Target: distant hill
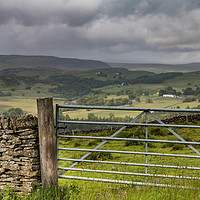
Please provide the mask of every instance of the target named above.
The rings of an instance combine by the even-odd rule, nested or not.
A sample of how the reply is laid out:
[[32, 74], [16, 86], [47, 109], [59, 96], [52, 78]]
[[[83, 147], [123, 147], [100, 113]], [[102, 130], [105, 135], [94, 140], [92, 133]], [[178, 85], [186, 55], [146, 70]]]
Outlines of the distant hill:
[[184, 87], [182, 88], [190, 87], [194, 87], [198, 86], [199, 88], [200, 82], [200, 71], [194, 71], [196, 72], [183, 73], [182, 75], [175, 77], [174, 78], [170, 80], [166, 80], [165, 83], [166, 84], [172, 86], [180, 87], [180, 88]]
[[138, 71], [129, 71], [128, 69], [124, 68], [108, 68], [106, 69], [100, 69], [84, 71], [79, 71], [81, 72], [76, 73], [76, 76], [87, 78], [93, 78], [99, 80], [107, 81], [108, 80], [125, 79], [130, 80], [143, 76], [150, 76], [155, 74], [152, 72], [136, 70]]
[[200, 70], [200, 63], [176, 64], [177, 65], [169, 64], [159, 64], [149, 63], [151, 64], [143, 63], [108, 63], [96, 60], [88, 60], [72, 58], [61, 58], [53, 56], [35, 56], [13, 55], [0, 55], [0, 74], [16, 74], [20, 75], [29, 74], [31, 71], [36, 74], [40, 71], [46, 72], [50, 74], [52, 73], [66, 71], [76, 71], [106, 69], [104, 70], [115, 68], [128, 69], [132, 71], [145, 71], [157, 73], [176, 72], [191, 72]]
[[43, 84], [47, 84], [47, 81], [39, 80], [33, 77], [25, 77], [13, 75], [0, 75], [0, 86], [1, 90], [0, 91], [4, 90], [5, 88], [14, 87], [19, 88], [23, 87], [27, 85], [33, 85], [39, 83]]
[[106, 63], [101, 61], [95, 60], [87, 60], [71, 58], [62, 58], [51, 56], [32, 56], [12, 55], [0, 55], [0, 71], [1, 69], [12, 68], [33, 68], [37, 67], [48, 68], [54, 68], [62, 70], [80, 70], [108, 68], [111, 67]]
[[109, 63], [110, 66], [116, 68], [127, 68], [127, 69], [135, 71], [136, 70], [140, 70], [149, 71], [157, 73], [172, 72], [191, 72], [200, 70], [200, 63], [196, 63], [182, 64], [172, 65], [174, 64], [152, 64], [154, 63], [149, 64], [143, 63], [145, 64], [139, 63]]

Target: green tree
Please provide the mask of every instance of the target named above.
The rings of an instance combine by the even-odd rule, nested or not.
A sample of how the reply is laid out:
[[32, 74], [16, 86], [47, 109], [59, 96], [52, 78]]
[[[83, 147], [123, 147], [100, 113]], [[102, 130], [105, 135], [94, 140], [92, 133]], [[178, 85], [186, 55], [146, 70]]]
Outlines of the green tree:
[[22, 115], [24, 114], [24, 111], [20, 108], [11, 108], [7, 111], [2, 113], [4, 114], [2, 115], [5, 115], [7, 117], [12, 117]]
[[27, 87], [26, 85], [26, 90], [31, 90], [32, 87], [29, 85]]
[[149, 96], [149, 91], [145, 91], [144, 94], [145, 96]]
[[135, 99], [137, 102], [141, 102], [140, 97], [138, 97]]
[[132, 93], [133, 94], [129, 94], [128, 96], [130, 100], [134, 100], [136, 97], [136, 95]]
[[66, 114], [65, 117], [66, 120], [71, 120], [68, 114]]
[[88, 113], [88, 120], [91, 121], [95, 121], [95, 117], [96, 118], [94, 114], [92, 113]]
[[153, 103], [153, 100], [149, 98], [148, 100], [147, 98], [145, 102], [148, 103]]

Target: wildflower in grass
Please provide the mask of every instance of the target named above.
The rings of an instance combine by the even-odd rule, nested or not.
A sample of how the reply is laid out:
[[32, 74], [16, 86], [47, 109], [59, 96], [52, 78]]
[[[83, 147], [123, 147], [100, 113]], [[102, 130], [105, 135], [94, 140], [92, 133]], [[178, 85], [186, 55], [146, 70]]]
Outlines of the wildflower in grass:
[[123, 195], [123, 199], [124, 198], [127, 196], [127, 192], [125, 191]]

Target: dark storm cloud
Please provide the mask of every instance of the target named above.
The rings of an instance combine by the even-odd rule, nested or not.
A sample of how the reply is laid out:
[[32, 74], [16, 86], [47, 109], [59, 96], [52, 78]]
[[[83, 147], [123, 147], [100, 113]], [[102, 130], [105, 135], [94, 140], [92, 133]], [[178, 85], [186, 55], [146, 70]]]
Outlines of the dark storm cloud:
[[28, 1], [26, 0], [0, 0], [0, 54], [37, 54], [54, 55], [68, 57], [92, 58], [106, 60], [113, 60], [142, 61], [145, 57], [146, 61], [174, 62], [195, 61], [200, 60], [200, 4], [199, 0], [166, 0], [86, 0], [41, 0]]
[[21, 0], [12, 1], [14, 0], [4, 0], [0, 2], [0, 23], [2, 24], [6, 23], [11, 20], [15, 20], [18, 23], [27, 26], [42, 25], [50, 23], [65, 23], [69, 25], [75, 26], [79, 26], [89, 22], [96, 16], [97, 10], [99, 6], [98, 0], [94, 1], [90, 0], [86, 0], [81, 3], [77, 0], [69, 0], [65, 1], [59, 0], [55, 1], [49, 0], [45, 0], [41, 1], [37, 0], [33, 1]]
[[118, 18], [125, 17], [133, 15], [141, 17], [145, 15], [150, 15], [165, 14], [171, 16], [177, 16], [183, 12], [188, 12], [191, 10], [198, 9], [200, 6], [200, 2], [197, 0], [169, 0], [165, 1], [161, 0], [107, 0], [85, 0], [81, 1], [75, 0], [59, 0], [55, 1], [49, 0], [45, 0], [41, 1], [37, 0], [33, 1], [21, 0], [2, 0], [0, 3], [0, 24], [6, 23], [10, 20], [16, 20], [20, 24], [27, 26], [37, 25], [41, 25], [49, 23], [65, 23], [72, 26], [81, 26], [89, 22], [102, 18], [106, 16], [109, 18]]

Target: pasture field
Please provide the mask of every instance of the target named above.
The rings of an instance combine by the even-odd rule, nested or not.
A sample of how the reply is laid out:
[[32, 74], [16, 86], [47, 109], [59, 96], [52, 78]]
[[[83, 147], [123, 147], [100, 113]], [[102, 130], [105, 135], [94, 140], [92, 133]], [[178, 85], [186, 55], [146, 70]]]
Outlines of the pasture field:
[[87, 118], [88, 116], [88, 114], [94, 114], [96, 116], [103, 118], [109, 117], [110, 114], [114, 114], [114, 116], [119, 117], [123, 117], [123, 118], [127, 116], [134, 117], [138, 115], [138, 112], [122, 111], [117, 111], [101, 110], [88, 110], [78, 109], [80, 110], [70, 111], [66, 111], [62, 113], [65, 115], [67, 114], [71, 119], [76, 118], [78, 117], [79, 119], [82, 118]]
[[[35, 115], [37, 112], [36, 103], [36, 99], [39, 98], [51, 96], [47, 92], [38, 94], [37, 91], [17, 90], [18, 91], [14, 91], [12, 96], [0, 97], [0, 113], [1, 113], [11, 108], [20, 108], [27, 113], [31, 113]], [[153, 95], [151, 96], [143, 96], [140, 98], [140, 102], [133, 101], [132, 105], [127, 105], [125, 106], [140, 107], [161, 108], [175, 108], [178, 106], [183, 109], [189, 106], [190, 108], [195, 107], [199, 105], [199, 102], [196, 101], [192, 102], [188, 102], [182, 103], [183, 99], [184, 98], [168, 98], [158, 97], [157, 95]], [[75, 110], [73, 111], [68, 111], [63, 113], [64, 115], [68, 114], [70, 118], [87, 118], [88, 114], [91, 113], [100, 117], [107, 117], [112, 113], [117, 117], [124, 117], [126, 116], [135, 117], [137, 113], [130, 112], [124, 111], [116, 111], [94, 110]], [[54, 105], [57, 104], [64, 104], [65, 100], [66, 99], [60, 98], [54, 98]], [[108, 99], [113, 98], [127, 98], [127, 95], [125, 95], [119, 96], [111, 95], [107, 97]], [[153, 103], [146, 103], [147, 98], [148, 99], [152, 99]]]
[[[147, 71], [138, 70], [136, 71], [130, 71], [124, 68], [109, 68], [105, 69], [99, 69], [88, 71], [81, 71], [75, 74], [78, 75], [76, 76], [87, 78], [93, 78], [99, 80], [105, 81], [110, 80], [115, 80], [119, 77], [116, 77], [116, 73], [119, 74], [120, 74], [121, 78], [130, 79], [128, 80], [132, 79], [137, 78], [141, 76], [149, 75], [153, 75], [154, 73]], [[100, 72], [105, 75], [98, 76], [97, 73]]]
[[[11, 96], [0, 96], [0, 113], [2, 113], [11, 108], [21, 108], [24, 112], [29, 113], [36, 115], [37, 111], [36, 103], [37, 105], [36, 99], [46, 97], [53, 96], [53, 94], [49, 93], [48, 90], [51, 86], [50, 85], [46, 85], [39, 83], [37, 83], [28, 90], [27, 90], [25, 85], [21, 85], [17, 87], [4, 87], [4, 88], [0, 90], [5, 93], [10, 92], [11, 94]], [[58, 103], [62, 104], [64, 99], [55, 97], [54, 102], [54, 104]], [[14, 92], [13, 90], [12, 92], [12, 88], [15, 88]]]
[[181, 88], [192, 87], [199, 86], [200, 84], [200, 72], [198, 71], [194, 72], [192, 72], [184, 74], [181, 76], [175, 78], [171, 80], [168, 80], [164, 82], [166, 85], [175, 86]]
[[[11, 92], [12, 96], [0, 96], [0, 113], [1, 113], [11, 108], [15, 108], [19, 107], [20, 108], [27, 113], [31, 113], [35, 115], [37, 113], [36, 104], [36, 99], [39, 98], [51, 96], [54, 96], [54, 104], [58, 103], [59, 104], [63, 104], [67, 100], [63, 98], [57, 98], [54, 94], [48, 93], [48, 89], [53, 86], [38, 83], [32, 86], [31, 90], [25, 90], [25, 86], [18, 88], [16, 88], [13, 92], [11, 87], [1, 89], [4, 93]], [[122, 87], [114, 86], [109, 86], [102, 88], [101, 92], [107, 92], [111, 91], [115, 93], [117, 91], [130, 89], [135, 91], [139, 89], [140, 86], [141, 90], [143, 87], [153, 93], [148, 96], [140, 96], [140, 102], [133, 100], [131, 105], [126, 105], [124, 106], [141, 107], [175, 108], [178, 106], [181, 108], [185, 108], [189, 106], [190, 108], [195, 107], [199, 105], [198, 101], [183, 103], [182, 104], [183, 98], [167, 98], [159, 97], [155, 92], [161, 88], [161, 85], [153, 84], [148, 84], [144, 85], [140, 85], [126, 86]], [[111, 113], [110, 111], [92, 110], [89, 111], [85, 110], [76, 110], [74, 111], [70, 111], [63, 113], [64, 115], [68, 114], [70, 118], [77, 118], [75, 117], [83, 118], [87, 118], [88, 114], [91, 113], [100, 117], [107, 117]], [[126, 116], [135, 117], [136, 114], [134, 113], [122, 111], [116, 111], [112, 113], [118, 117], [124, 117]], [[128, 98], [128, 95], [122, 95], [118, 96], [111, 94], [112, 95], [107, 95], [106, 99], [117, 98]], [[146, 99], [152, 99], [153, 103], [146, 103]]]
[[[45, 96], [40, 96], [38, 95], [37, 97], [33, 97], [29, 96], [29, 97], [20, 96], [4, 97], [0, 97], [0, 113], [2, 113], [11, 108], [20, 108], [26, 113], [30, 113], [34, 115], [38, 114], [37, 113], [37, 104], [36, 99], [42, 97], [47, 97]], [[55, 98], [57, 99], [54, 99], [54, 105], [57, 104], [64, 104], [64, 103], [63, 99], [59, 98]]]
[[[138, 102], [137, 102], [134, 100], [131, 106], [132, 107], [141, 107], [148, 108], [146, 107], [153, 108], [177, 108], [178, 105], [181, 109], [184, 109], [188, 107], [190, 107], [190, 108], [198, 106], [200, 103], [196, 101], [192, 102], [188, 102], [182, 103], [183, 99], [184, 98], [167, 98], [159, 97], [154, 95], [152, 96], [143, 96], [139, 99], [142, 101]], [[71, 119], [76, 118], [87, 118], [89, 113], [91, 113], [95, 115], [95, 116], [104, 117], [109, 117], [109, 116], [111, 113], [115, 115], [117, 117], [123, 117], [127, 116], [134, 117], [139, 113], [137, 112], [125, 111], [121, 111], [97, 110], [91, 110], [80, 109], [76, 110], [72, 110], [63, 112], [64, 116], [65, 115], [67, 114]], [[116, 98], [125, 97], [126, 99], [126, 95], [124, 95], [117, 97], [113, 95], [111, 95], [106, 98]], [[152, 99], [153, 103], [146, 103], [147, 98], [148, 99]], [[125, 106], [129, 106], [131, 105], [127, 105]]]
[[[82, 162], [73, 168], [90, 169], [97, 172], [92, 172], [68, 171], [63, 175], [70, 176], [76, 176], [106, 179], [126, 180], [130, 181], [152, 183], [165, 185], [162, 189], [154, 186], [141, 186], [121, 184], [95, 182], [91, 181], [85, 181], [65, 179], [59, 179], [59, 185], [68, 185], [69, 189], [74, 187], [75, 191], [72, 195], [72, 199], [150, 199], [154, 200], [159, 199], [200, 199], [200, 192], [199, 188], [200, 180], [193, 180], [177, 178], [180, 176], [188, 176], [199, 177], [200, 175], [199, 170], [176, 169], [148, 167], [148, 173], [151, 174], [170, 175], [179, 176], [176, 178], [163, 178], [138, 176], [133, 176], [127, 175], [98, 173], [98, 170], [130, 172], [139, 173], [145, 173], [145, 167], [122, 165], [113, 165]], [[145, 163], [145, 156], [139, 155], [108, 153], [93, 153], [86, 159], [91, 160], [93, 159], [99, 161], [103, 160], [108, 161], [136, 163]], [[148, 152], [191, 155], [198, 155], [185, 145], [170, 144], [164, 143], [148, 143]], [[200, 167], [199, 159], [156, 156], [148, 156], [148, 163], [151, 164], [183, 166], [191, 166]], [[145, 150], [145, 143], [129, 143], [121, 141], [109, 141], [99, 149], [144, 152]], [[103, 141], [102, 140], [82, 139], [68, 139], [59, 139], [60, 147], [69, 148], [92, 149]], [[169, 133], [165, 128], [149, 128], [148, 137], [152, 139], [169, 140], [177, 140], [177, 138]], [[200, 130], [194, 129], [173, 129], [187, 141], [200, 141]], [[138, 127], [139, 128], [126, 129], [120, 133], [117, 137], [125, 137], [144, 138], [144, 128]], [[59, 158], [80, 158], [88, 152], [65, 151], [61, 150], [59, 153]], [[86, 136], [109, 136], [118, 129], [110, 131], [106, 131], [95, 133], [90, 133]], [[59, 167], [68, 167], [74, 162], [70, 161], [59, 161]], [[178, 188], [182, 185], [188, 187], [193, 187], [189, 189]], [[175, 188], [167, 187], [174, 184]], [[200, 146], [195, 147], [200, 151]], [[79, 135], [84, 135], [80, 133]]]
[[[194, 85], [199, 85], [198, 83], [196, 84], [192, 80], [187, 82], [185, 81], [184, 83], [184, 79], [181, 79], [182, 84], [180, 83], [179, 85], [179, 80], [173, 79], [173, 80], [162, 82], [164, 83], [154, 84], [142, 84], [144, 83], [131, 85], [126, 85], [122, 87], [122, 86], [115, 85], [111, 85], [100, 88], [94, 89], [96, 90], [100, 90], [101, 92], [114, 94], [119, 91], [124, 90], [130, 90], [134, 92], [141, 91], [149, 91], [150, 94], [156, 94], [161, 89], [163, 89], [168, 86], [172, 86], [177, 92], [181, 92], [184, 88], [190, 87], [194, 88], [196, 86]], [[191, 85], [189, 85], [187, 84], [191, 82]]]
[[117, 91], [126, 90], [130, 90], [134, 92], [139, 91], [137, 90], [148, 91], [153, 94], [158, 92], [161, 89], [165, 87], [165, 85], [163, 84], [135, 84], [133, 85], [129, 85], [121, 87], [122, 86], [115, 85], [111, 85], [96, 89], [96, 90], [100, 90], [101, 92], [110, 93], [116, 93]]

